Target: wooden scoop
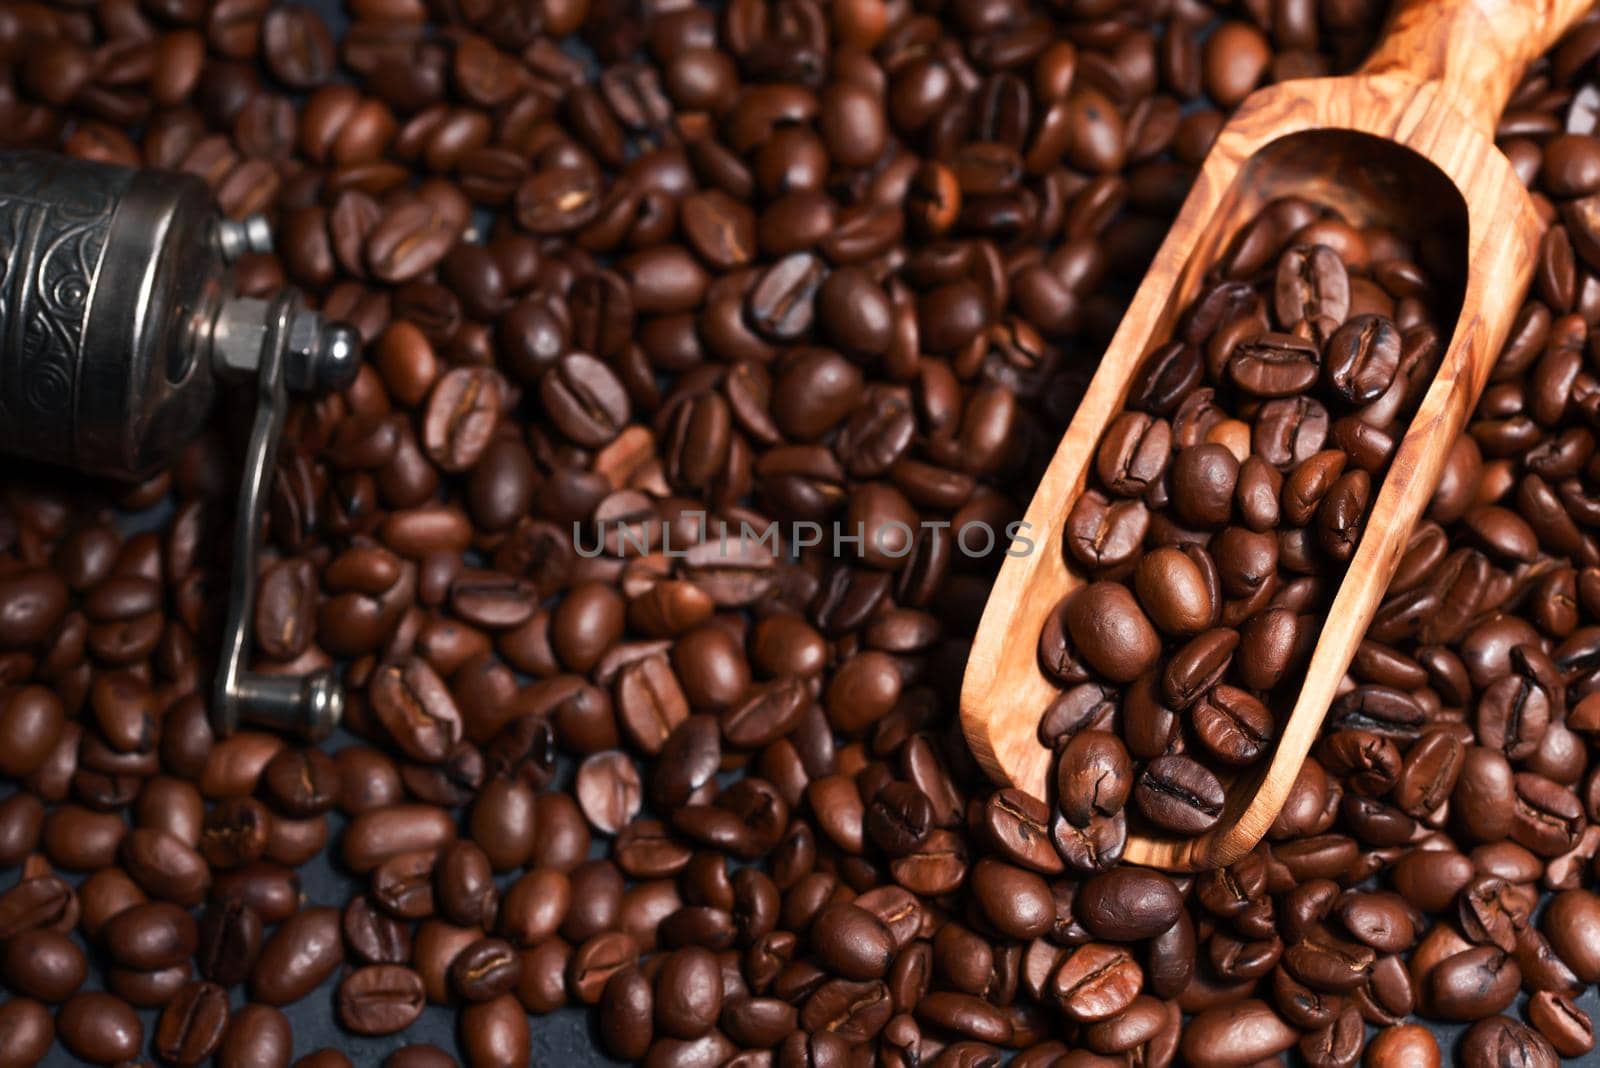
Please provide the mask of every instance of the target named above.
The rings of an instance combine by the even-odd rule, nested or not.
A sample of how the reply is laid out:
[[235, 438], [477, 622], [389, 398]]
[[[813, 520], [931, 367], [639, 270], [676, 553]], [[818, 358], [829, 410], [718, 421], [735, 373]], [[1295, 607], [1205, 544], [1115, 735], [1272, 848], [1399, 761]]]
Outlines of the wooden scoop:
[[1353, 225], [1380, 224], [1407, 235], [1447, 235], [1465, 252], [1461, 309], [1439, 370], [1397, 450], [1307, 668], [1301, 690], [1269, 763], [1248, 770], [1230, 784], [1224, 812], [1213, 829], [1195, 838], [1159, 838], [1130, 833], [1124, 856], [1131, 862], [1178, 871], [1226, 865], [1250, 851], [1275, 820], [1443, 469], [1448, 452], [1480, 395], [1529, 283], [1543, 229], [1529, 196], [1492, 139], [1498, 117], [1528, 66], [1589, 8], [1590, 0], [1398, 0], [1383, 39], [1360, 72], [1350, 77], [1289, 81], [1252, 94], [1223, 129], [1107, 351], [1026, 512], [1029, 555], [1008, 556], [993, 588], [972, 647], [961, 698], [962, 721], [971, 749], [990, 777], [1049, 800], [1052, 754], [1038, 739], [1039, 718], [1059, 691], [1037, 662], [1037, 637], [1051, 608], [1084, 580], [1064, 550], [1063, 529], [1108, 424], [1123, 410], [1129, 384], [1143, 357], [1173, 335], [1178, 319], [1236, 233], [1274, 199], [1294, 194], [1337, 207]]

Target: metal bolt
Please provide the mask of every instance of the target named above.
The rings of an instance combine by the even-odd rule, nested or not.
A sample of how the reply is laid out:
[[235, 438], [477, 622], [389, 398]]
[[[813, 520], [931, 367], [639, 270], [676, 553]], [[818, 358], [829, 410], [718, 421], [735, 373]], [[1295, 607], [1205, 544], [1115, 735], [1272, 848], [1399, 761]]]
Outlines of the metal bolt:
[[217, 222], [215, 234], [218, 249], [224, 262], [231, 264], [248, 252], [264, 253], [272, 251], [273, 246], [271, 228], [265, 216], [257, 214], [238, 221], [225, 219]]
[[301, 310], [291, 320], [285, 359], [285, 383], [292, 391], [318, 394], [340, 390], [351, 384], [359, 371], [361, 346], [359, 334], [350, 326], [339, 322], [329, 322], [316, 312]]

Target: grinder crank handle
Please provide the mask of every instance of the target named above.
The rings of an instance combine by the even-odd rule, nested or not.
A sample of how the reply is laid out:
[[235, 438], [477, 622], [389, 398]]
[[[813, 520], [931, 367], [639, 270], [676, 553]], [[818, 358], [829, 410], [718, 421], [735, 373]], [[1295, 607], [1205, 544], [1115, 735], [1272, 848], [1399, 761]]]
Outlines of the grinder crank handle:
[[329, 322], [302, 307], [299, 297], [287, 292], [270, 302], [238, 297], [224, 304], [212, 329], [212, 358], [222, 376], [254, 371], [256, 381], [256, 410], [248, 444], [235, 520], [232, 569], [220, 667], [213, 700], [212, 723], [224, 736], [247, 722], [297, 734], [313, 742], [327, 736], [341, 719], [344, 707], [344, 689], [326, 668], [305, 676], [278, 676], [246, 671], [245, 663], [251, 642], [257, 579], [257, 552], [269, 482], [288, 405], [288, 389], [319, 391], [342, 388], [352, 380], [359, 366], [359, 339], [349, 326]]

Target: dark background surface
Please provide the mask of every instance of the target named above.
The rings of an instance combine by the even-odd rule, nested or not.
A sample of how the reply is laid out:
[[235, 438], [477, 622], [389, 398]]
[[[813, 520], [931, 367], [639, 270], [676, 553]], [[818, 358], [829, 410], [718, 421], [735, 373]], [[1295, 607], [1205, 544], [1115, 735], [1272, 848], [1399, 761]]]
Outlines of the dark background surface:
[[[337, 973], [309, 997], [284, 1009], [293, 1026], [295, 1058], [325, 1047], [343, 1050], [359, 1068], [377, 1067], [390, 1052], [412, 1043], [433, 1043], [457, 1056], [456, 1009], [430, 1005], [412, 1027], [400, 1034], [379, 1038], [361, 1038], [342, 1031], [334, 1020], [333, 998], [341, 974]], [[621, 1064], [599, 1051], [592, 1012], [576, 1006], [545, 1016], [529, 1017], [532, 1040], [531, 1065], [577, 1066]], [[345, 820], [334, 812], [330, 849], [299, 869], [306, 904], [339, 907], [365, 890], [365, 883], [332, 864]], [[1455, 1044], [1467, 1027], [1418, 1019], [1436, 1034], [1446, 1063], [1456, 1063]], [[336, 35], [341, 34], [347, 22], [341, 0], [302, 0], [323, 15]], [[1591, 1018], [1600, 1022], [1600, 994], [1591, 986], [1578, 1001]], [[57, 1044], [43, 1063], [50, 1067], [81, 1064]], [[356, 739], [341, 730], [322, 746], [331, 752], [351, 743]], [[131, 529], [152, 526], [153, 516], [128, 517]], [[1565, 1064], [1600, 1065], [1599, 1051]], [[146, 1040], [153, 1033], [156, 1011], [145, 1011]], [[593, 855], [604, 856], [608, 841], [597, 835]], [[571, 768], [565, 767], [557, 786], [570, 784]], [[94, 968], [87, 986], [95, 989], [102, 984]], [[1513, 1012], [1521, 1019], [1526, 996], [1521, 995]], [[235, 1007], [245, 1002], [242, 988], [234, 988]], [[503, 890], [515, 878], [515, 874], [498, 880]], [[1290, 1055], [1292, 1062], [1305, 1063], [1296, 1053]], [[0, 787], [0, 795], [10, 791], [8, 784]]]

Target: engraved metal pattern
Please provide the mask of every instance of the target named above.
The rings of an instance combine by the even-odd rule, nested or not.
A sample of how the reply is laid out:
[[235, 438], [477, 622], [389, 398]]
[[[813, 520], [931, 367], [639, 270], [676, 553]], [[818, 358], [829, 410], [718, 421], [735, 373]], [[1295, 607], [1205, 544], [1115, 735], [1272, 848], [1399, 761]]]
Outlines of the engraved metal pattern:
[[77, 398], [84, 371], [85, 329], [117, 201], [129, 183], [128, 173], [114, 168], [87, 168], [83, 163], [35, 153], [0, 153], [0, 449], [60, 464], [72, 464], [76, 454]]

